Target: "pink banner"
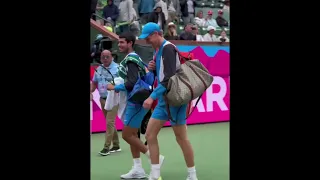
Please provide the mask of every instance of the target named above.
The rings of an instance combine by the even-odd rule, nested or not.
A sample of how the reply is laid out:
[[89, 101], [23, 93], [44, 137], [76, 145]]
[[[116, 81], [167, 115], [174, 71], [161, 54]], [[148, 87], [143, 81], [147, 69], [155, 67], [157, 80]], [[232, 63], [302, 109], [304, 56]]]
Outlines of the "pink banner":
[[[229, 109], [230, 99], [230, 87], [229, 64], [229, 53], [223, 50], [218, 50], [214, 57], [208, 57], [201, 47], [199, 46], [190, 51], [193, 53], [195, 58], [200, 60], [208, 69], [213, 76], [214, 74], [214, 80], [212, 84], [206, 91], [202, 96], [201, 100], [198, 103], [193, 112], [187, 120], [187, 124], [193, 124], [215, 122], [229, 121], [230, 113]], [[91, 127], [91, 132], [102, 132], [106, 130], [106, 121], [101, 110], [99, 99], [99, 94], [97, 90], [93, 94], [92, 112]], [[117, 116], [116, 123], [116, 127], [118, 130], [122, 130], [123, 124], [121, 120]], [[171, 124], [167, 121], [166, 126], [168, 126]], [[192, 104], [195, 105], [195, 100]]]

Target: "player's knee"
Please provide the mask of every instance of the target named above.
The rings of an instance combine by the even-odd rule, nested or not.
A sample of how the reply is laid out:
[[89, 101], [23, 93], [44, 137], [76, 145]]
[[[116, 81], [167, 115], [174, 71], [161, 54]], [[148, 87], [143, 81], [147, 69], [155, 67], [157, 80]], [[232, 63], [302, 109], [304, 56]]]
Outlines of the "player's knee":
[[175, 134], [177, 143], [181, 144], [182, 143], [188, 142], [189, 141], [187, 136], [185, 132], [183, 131], [175, 131]]
[[130, 139], [132, 135], [133, 134], [127, 131], [125, 129], [122, 133], [122, 137], [127, 143], [129, 139]]
[[180, 135], [176, 135], [176, 140], [178, 144], [184, 143], [189, 141], [187, 137]]
[[157, 140], [157, 138], [156, 134], [155, 134], [151, 132], [146, 132], [145, 137], [147, 142], [152, 142]]

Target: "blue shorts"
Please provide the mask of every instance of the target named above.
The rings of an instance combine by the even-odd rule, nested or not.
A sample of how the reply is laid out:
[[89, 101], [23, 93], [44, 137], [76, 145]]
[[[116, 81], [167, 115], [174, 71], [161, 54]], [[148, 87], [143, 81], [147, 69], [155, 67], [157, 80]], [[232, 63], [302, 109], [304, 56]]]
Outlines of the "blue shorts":
[[[170, 112], [172, 119], [170, 119], [170, 122], [172, 126], [177, 125], [182, 125], [186, 124], [187, 106], [188, 106], [187, 104], [182, 106], [176, 107], [170, 107]], [[158, 104], [155, 108], [152, 114], [151, 118], [153, 118], [159, 120], [165, 121], [169, 120], [169, 119], [166, 107], [164, 104], [160, 105]]]
[[140, 128], [142, 122], [145, 116], [148, 112], [149, 111], [141, 106], [143, 105], [138, 104], [134, 104], [130, 102], [128, 102], [126, 107], [125, 112], [124, 124], [132, 128]]

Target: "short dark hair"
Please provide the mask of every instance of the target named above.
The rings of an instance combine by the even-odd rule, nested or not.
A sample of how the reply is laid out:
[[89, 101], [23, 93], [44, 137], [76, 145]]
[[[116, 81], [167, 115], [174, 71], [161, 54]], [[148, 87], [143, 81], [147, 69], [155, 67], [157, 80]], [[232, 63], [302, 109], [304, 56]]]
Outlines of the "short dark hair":
[[124, 32], [119, 35], [119, 39], [122, 38], [124, 38], [125, 39], [127, 43], [132, 42], [132, 46], [134, 46], [136, 38], [136, 37], [132, 32], [128, 31], [126, 32]]

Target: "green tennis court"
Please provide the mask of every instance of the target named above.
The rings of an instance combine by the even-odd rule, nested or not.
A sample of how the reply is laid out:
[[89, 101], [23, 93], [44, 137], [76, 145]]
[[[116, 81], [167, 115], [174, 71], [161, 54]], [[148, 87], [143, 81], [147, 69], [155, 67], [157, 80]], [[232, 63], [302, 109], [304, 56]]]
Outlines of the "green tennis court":
[[[229, 122], [225, 122], [223, 123], [218, 123], [188, 126], [188, 130], [189, 138], [194, 148], [196, 168], [198, 177], [199, 180], [229, 180]], [[91, 134], [91, 180], [116, 180], [120, 179], [120, 175], [126, 173], [130, 170], [133, 163], [130, 151], [128, 144], [121, 139], [120, 145], [122, 150], [122, 152], [112, 154], [108, 156], [103, 157], [97, 154], [103, 148], [104, 140], [104, 133]], [[185, 180], [187, 175], [187, 171], [182, 153], [175, 139], [173, 132], [171, 128], [163, 128], [160, 133], [158, 138], [160, 147], [160, 152], [165, 156], [165, 160], [161, 170], [161, 175], [163, 180]], [[146, 173], [150, 173], [150, 167], [144, 155], [141, 155], [142, 162]], [[121, 138], [121, 132], [119, 132], [120, 136]]]

